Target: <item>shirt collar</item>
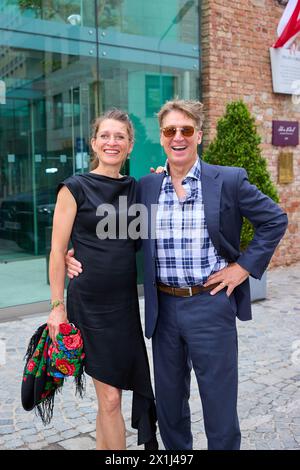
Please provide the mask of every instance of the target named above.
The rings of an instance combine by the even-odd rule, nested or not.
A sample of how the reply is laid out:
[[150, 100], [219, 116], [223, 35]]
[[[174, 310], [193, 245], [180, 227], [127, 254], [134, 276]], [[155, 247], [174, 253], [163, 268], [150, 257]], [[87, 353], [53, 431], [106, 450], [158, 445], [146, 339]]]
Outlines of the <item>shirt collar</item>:
[[[184, 179], [185, 180], [188, 178], [199, 180], [201, 179], [201, 169], [200, 158], [198, 157], [192, 168], [191, 168], [187, 174]], [[167, 159], [164, 168], [165, 176], [169, 176], [169, 166], [168, 161]]]

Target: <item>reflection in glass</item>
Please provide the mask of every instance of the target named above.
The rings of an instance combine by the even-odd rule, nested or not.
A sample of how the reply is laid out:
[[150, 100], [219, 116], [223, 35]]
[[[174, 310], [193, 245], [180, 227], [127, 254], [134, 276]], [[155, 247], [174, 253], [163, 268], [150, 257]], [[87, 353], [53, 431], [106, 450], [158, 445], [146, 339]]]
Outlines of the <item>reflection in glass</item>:
[[[86, 57], [78, 57], [78, 61], [71, 63], [66, 55], [54, 53], [33, 51], [11, 48], [2, 48], [5, 52], [5, 60], [0, 61], [0, 70], [7, 88], [7, 97], [6, 104], [0, 106], [0, 164], [1, 170], [0, 183], [0, 236], [1, 246], [6, 246], [5, 253], [0, 253], [6, 260], [10, 252], [40, 255], [45, 253], [47, 230], [51, 227], [55, 198], [55, 192], [57, 184], [75, 171], [75, 153], [78, 161], [76, 167], [77, 171], [86, 171], [88, 159], [89, 125], [90, 121], [95, 115], [95, 96], [89, 92], [95, 76], [95, 61]], [[60, 67], [52, 66], [59, 63]]]
[[153, 0], [146, 2], [139, 0], [116, 0], [107, 1], [99, 0], [98, 5], [98, 23], [101, 30], [112, 26], [115, 31], [142, 36], [161, 38], [167, 31], [169, 40], [187, 43], [198, 44], [198, 22], [194, 20], [198, 17], [198, 0]]
[[[90, 138], [90, 125], [94, 117], [113, 107], [122, 108], [130, 114], [135, 128], [135, 146], [123, 171], [138, 178], [148, 173], [150, 167], [164, 164], [165, 157], [159, 142], [159, 131], [156, 113], [165, 101], [174, 97], [197, 98], [199, 94], [198, 31], [198, 0], [153, 0], [146, 2], [139, 0], [1, 0], [0, 5], [0, 282], [0, 308], [7, 305], [43, 300], [49, 297], [46, 275], [46, 261], [50, 246], [51, 230], [57, 184], [72, 174], [89, 171]], [[9, 289], [9, 284], [14, 285], [13, 293], [2, 301]], [[28, 276], [28, 285], [24, 276], [24, 271]]]
[[62, 93], [53, 96], [53, 117], [54, 129], [58, 129], [63, 127], [63, 121], [64, 115], [63, 110]]
[[146, 75], [145, 79], [146, 79], [145, 85], [146, 87], [146, 117], [153, 117], [160, 107], [162, 103], [173, 98], [177, 93], [175, 86], [176, 82], [176, 77], [172, 76], [154, 75]]
[[16, 15], [18, 14], [26, 18], [30, 18], [71, 24], [75, 26], [94, 26], [95, 0], [3, 0], [2, 2], [6, 12], [9, 10]]

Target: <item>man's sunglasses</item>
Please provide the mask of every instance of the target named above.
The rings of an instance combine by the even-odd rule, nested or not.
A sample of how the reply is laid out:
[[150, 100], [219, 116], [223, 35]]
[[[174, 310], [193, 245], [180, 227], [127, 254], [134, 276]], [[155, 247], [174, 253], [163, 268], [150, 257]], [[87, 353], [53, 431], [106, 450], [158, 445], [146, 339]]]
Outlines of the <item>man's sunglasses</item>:
[[176, 134], [177, 130], [180, 130], [181, 134], [185, 137], [190, 137], [194, 135], [195, 130], [199, 130], [196, 127], [187, 125], [182, 127], [168, 126], [160, 129], [165, 137], [174, 137]]

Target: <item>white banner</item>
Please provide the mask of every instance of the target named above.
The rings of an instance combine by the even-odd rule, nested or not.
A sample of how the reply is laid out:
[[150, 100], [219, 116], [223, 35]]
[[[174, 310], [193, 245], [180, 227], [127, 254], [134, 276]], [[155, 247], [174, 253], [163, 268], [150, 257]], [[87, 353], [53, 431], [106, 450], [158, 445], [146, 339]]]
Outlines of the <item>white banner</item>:
[[281, 48], [270, 48], [270, 54], [272, 74], [273, 90], [276, 93], [283, 93], [292, 95], [296, 95], [300, 94], [300, 50], [292, 53], [289, 49]]

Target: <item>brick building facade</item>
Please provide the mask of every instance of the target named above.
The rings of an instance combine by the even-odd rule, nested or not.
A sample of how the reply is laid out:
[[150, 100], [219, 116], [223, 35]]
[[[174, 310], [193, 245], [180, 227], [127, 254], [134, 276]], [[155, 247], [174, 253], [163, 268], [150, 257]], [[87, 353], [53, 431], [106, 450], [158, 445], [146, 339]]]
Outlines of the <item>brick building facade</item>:
[[299, 121], [300, 113], [300, 104], [293, 104], [291, 95], [273, 93], [269, 49], [277, 38], [276, 31], [283, 9], [275, 0], [239, 0], [231, 3], [226, 0], [203, 0], [202, 5], [201, 35], [202, 49], [202, 98], [206, 111], [206, 120], [204, 128], [204, 146], [213, 139], [216, 133], [216, 122], [223, 114], [228, 101], [243, 99], [256, 119], [257, 128], [262, 140], [262, 153], [268, 162], [268, 166], [279, 193], [281, 207], [288, 213], [289, 223], [287, 231], [272, 259], [271, 266], [288, 265], [300, 260], [300, 146], [283, 148], [294, 153], [294, 182], [287, 184], [278, 184], [278, 155], [282, 149], [272, 145], [272, 120], [280, 120]]

